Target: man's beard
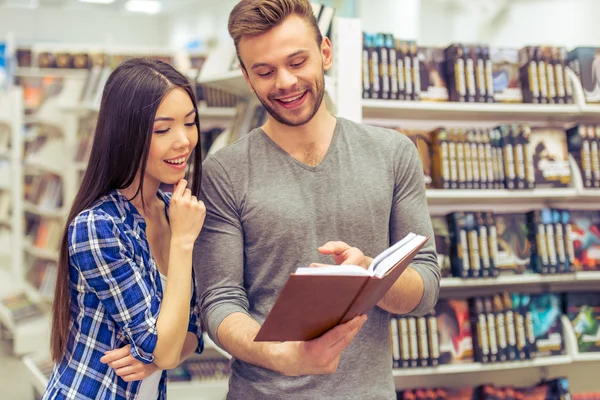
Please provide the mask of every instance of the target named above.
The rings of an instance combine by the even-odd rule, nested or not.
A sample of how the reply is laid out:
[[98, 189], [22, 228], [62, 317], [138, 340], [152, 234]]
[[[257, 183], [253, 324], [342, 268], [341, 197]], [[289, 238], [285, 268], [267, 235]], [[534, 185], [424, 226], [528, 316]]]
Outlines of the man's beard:
[[[304, 124], [311, 120], [317, 112], [323, 100], [325, 88], [324, 87], [324, 72], [316, 82], [316, 92], [315, 101], [311, 111], [307, 117], [300, 120], [292, 120], [277, 112], [267, 101], [257, 94], [257, 97], [268, 113], [272, 117], [280, 123], [289, 126], [299, 126]], [[305, 97], [312, 93], [314, 93], [311, 87], [306, 92]], [[271, 102], [275, 103], [278, 100], [272, 99]], [[294, 112], [293, 110], [289, 110], [290, 114]]]

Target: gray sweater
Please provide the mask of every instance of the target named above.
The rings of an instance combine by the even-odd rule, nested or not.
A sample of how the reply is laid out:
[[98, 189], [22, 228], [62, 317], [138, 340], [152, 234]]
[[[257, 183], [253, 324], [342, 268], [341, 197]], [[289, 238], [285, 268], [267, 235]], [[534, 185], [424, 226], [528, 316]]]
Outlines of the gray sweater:
[[[296, 160], [284, 151], [260, 129], [256, 129], [235, 143], [208, 157], [203, 166], [202, 198], [207, 208], [207, 216], [194, 250], [194, 263], [204, 325], [217, 344], [216, 332], [223, 319], [235, 312], [246, 313], [262, 324], [287, 278], [298, 266], [307, 266], [312, 262], [333, 263], [333, 258], [319, 254], [316, 248], [332, 240], [340, 240], [358, 248], [372, 258], [410, 232], [432, 237], [411, 264], [423, 277], [426, 293], [412, 315], [424, 315], [432, 309], [438, 298], [440, 276], [426, 200], [422, 169], [415, 145], [403, 135], [391, 130], [362, 125], [338, 117], [330, 148], [320, 165], [312, 168]], [[321, 376], [289, 377], [234, 359], [228, 399], [260, 400], [267, 399], [395, 399], [390, 342], [388, 313], [375, 306], [368, 314], [369, 319], [351, 344], [343, 353], [336, 374]]]

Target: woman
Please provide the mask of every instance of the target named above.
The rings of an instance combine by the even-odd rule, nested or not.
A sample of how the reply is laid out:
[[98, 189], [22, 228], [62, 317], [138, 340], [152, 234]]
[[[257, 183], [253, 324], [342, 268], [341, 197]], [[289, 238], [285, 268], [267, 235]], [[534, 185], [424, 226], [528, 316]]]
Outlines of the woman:
[[[55, 366], [43, 399], [164, 399], [166, 391], [166, 370], [173, 368], [195, 351], [203, 351], [202, 332], [192, 274], [192, 248], [204, 222], [205, 207], [195, 196], [199, 191], [201, 175], [201, 155], [199, 139], [199, 122], [194, 95], [186, 79], [167, 63], [145, 59], [133, 59], [123, 63], [113, 71], [105, 86], [88, 167], [69, 215], [61, 246], [53, 311], [51, 350]], [[172, 197], [159, 189], [160, 183], [176, 184]], [[183, 178], [190, 160], [191, 190]]]

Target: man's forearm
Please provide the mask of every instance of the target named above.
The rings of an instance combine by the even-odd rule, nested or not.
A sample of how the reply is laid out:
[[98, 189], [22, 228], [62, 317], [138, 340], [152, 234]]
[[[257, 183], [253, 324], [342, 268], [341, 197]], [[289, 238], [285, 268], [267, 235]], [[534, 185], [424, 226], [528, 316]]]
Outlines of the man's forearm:
[[260, 329], [260, 325], [247, 314], [236, 312], [228, 316], [219, 324], [217, 335], [219, 341], [227, 352], [236, 358], [248, 363], [278, 372], [280, 372], [276, 364], [275, 347], [273, 343], [263, 342], [253, 342]]
[[414, 310], [419, 304], [424, 294], [424, 284], [423, 279], [419, 273], [409, 266], [400, 276], [384, 297], [378, 304], [379, 307], [393, 314], [407, 314]]

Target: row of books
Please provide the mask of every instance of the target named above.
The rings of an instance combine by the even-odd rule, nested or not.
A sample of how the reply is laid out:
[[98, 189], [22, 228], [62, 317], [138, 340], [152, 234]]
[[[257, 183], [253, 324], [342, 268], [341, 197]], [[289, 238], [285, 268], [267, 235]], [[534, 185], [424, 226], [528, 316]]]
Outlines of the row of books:
[[564, 47], [528, 46], [521, 49], [509, 48], [491, 48], [487, 45], [454, 43], [446, 47], [420, 47], [416, 41], [396, 38], [391, 34], [363, 32], [363, 98], [374, 99], [473, 102], [491, 103], [496, 102], [554, 104], [573, 104], [573, 88], [566, 66], [574, 70], [582, 85], [587, 103], [600, 102], [600, 88], [596, 82], [593, 70], [593, 61], [598, 49], [590, 47], [578, 47], [569, 52]]
[[29, 174], [25, 175], [24, 197], [26, 201], [39, 206], [41, 208], [48, 210], [55, 210], [63, 206], [63, 184], [61, 178], [55, 175], [47, 173], [43, 174]]
[[393, 128], [410, 138], [417, 147], [424, 173], [426, 187], [442, 189], [521, 189], [569, 187], [572, 182], [572, 173], [569, 161], [569, 151], [577, 158], [581, 155], [580, 131], [587, 131], [590, 151], [586, 153], [585, 160], [589, 161], [593, 179], [589, 181], [600, 186], [600, 158], [597, 150], [600, 131], [596, 126], [578, 126], [567, 131], [552, 127], [534, 127], [514, 124], [499, 126], [493, 129], [481, 128], [438, 128], [433, 131]]
[[[394, 368], [409, 368], [447, 364], [459, 364], [476, 362], [489, 363], [532, 359], [538, 357], [565, 355], [565, 336], [561, 316], [566, 315], [577, 338], [577, 348], [580, 353], [600, 353], [600, 293], [588, 292], [528, 294], [503, 292], [489, 296], [464, 299], [442, 299], [438, 302], [432, 315], [425, 318], [425, 324], [416, 319], [416, 330], [411, 329], [410, 317], [392, 316], [390, 332], [393, 352], [392, 357]], [[432, 349], [430, 344], [437, 342], [439, 351]], [[423, 323], [426, 328], [418, 329]], [[436, 321], [430, 321], [433, 315]]]
[[[476, 387], [450, 388], [426, 388], [405, 390], [397, 393], [397, 400], [563, 400], [576, 399], [575, 395], [570, 394], [568, 380], [565, 378], [558, 378], [548, 381], [542, 382], [532, 387], [521, 388], [511, 387], [500, 387], [488, 384]], [[588, 397], [577, 397], [583, 399]]]
[[45, 311], [40, 305], [40, 304], [32, 302], [24, 293], [21, 293], [0, 299], [0, 304], [10, 312], [13, 322], [17, 324], [40, 316], [44, 315]]
[[26, 219], [25, 230], [25, 235], [32, 245], [37, 248], [47, 250], [56, 251], [59, 247], [64, 227], [64, 222], [58, 220], [35, 216], [31, 216]]
[[27, 281], [37, 289], [42, 296], [50, 298], [54, 295], [54, 289], [56, 284], [57, 274], [57, 265], [56, 261], [45, 260], [41, 259], [34, 259], [30, 268], [28, 269], [26, 277]]
[[194, 381], [218, 381], [227, 380], [231, 373], [230, 363], [228, 359], [218, 358], [203, 359], [197, 358], [192, 358], [186, 360], [177, 367], [167, 371], [167, 379], [171, 382]]
[[600, 211], [586, 210], [570, 210], [545, 208], [524, 213], [462, 212], [451, 213], [445, 216], [433, 216], [432, 222], [438, 260], [443, 276], [451, 276], [465, 278], [474, 278], [514, 274], [549, 274], [579, 271], [600, 271]]

